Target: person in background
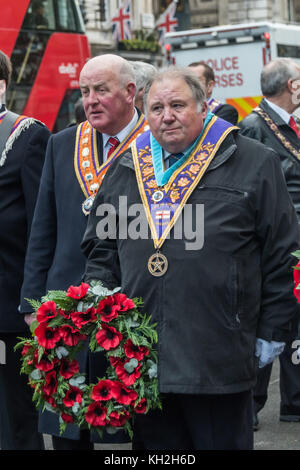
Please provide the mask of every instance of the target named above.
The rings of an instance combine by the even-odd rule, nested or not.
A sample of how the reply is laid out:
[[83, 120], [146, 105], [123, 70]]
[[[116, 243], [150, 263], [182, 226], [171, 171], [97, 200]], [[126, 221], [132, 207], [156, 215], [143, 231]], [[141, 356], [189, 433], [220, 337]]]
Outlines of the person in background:
[[[29, 324], [32, 320], [31, 309], [26, 299], [39, 299], [49, 290], [65, 290], [71, 285], [80, 285], [84, 271], [85, 257], [79, 248], [85, 231], [89, 213], [98, 190], [105, 179], [106, 172], [112, 163], [146, 125], [144, 117], [134, 106], [135, 86], [135, 77], [131, 65], [119, 55], [105, 54], [91, 59], [85, 64], [80, 74], [80, 84], [83, 105], [87, 120], [77, 126], [69, 127], [51, 137], [47, 148], [46, 159], [26, 258], [24, 280], [21, 293], [21, 312]], [[39, 427], [41, 432], [52, 435], [54, 450], [83, 449], [93, 449], [92, 441], [99, 439], [97, 435], [91, 436], [89, 432], [81, 431], [74, 424], [68, 424], [65, 433], [60, 437], [58, 416], [47, 411], [40, 414]], [[103, 375], [106, 369], [106, 363], [101, 353], [87, 355], [84, 351], [80, 357], [81, 371], [87, 374], [88, 379], [92, 382]], [[128, 437], [118, 432], [114, 437], [104, 435], [104, 441], [128, 441]]]
[[4, 53], [0, 51], [0, 209], [0, 240], [1, 244], [0, 267], [0, 293], [1, 297], [0, 312], [0, 449], [5, 450], [40, 450], [44, 448], [43, 436], [38, 433], [38, 414], [32, 401], [32, 390], [27, 384], [26, 376], [20, 374], [21, 360], [21, 354], [19, 350], [14, 353], [14, 348], [18, 341], [18, 337], [31, 337], [30, 331], [18, 311], [20, 291], [22, 285], [25, 255], [44, 161], [47, 142], [50, 135], [48, 128], [40, 122], [32, 118], [15, 114], [7, 109], [5, 103], [6, 91], [9, 85], [12, 71], [12, 66], [10, 60]]
[[219, 117], [235, 125], [237, 124], [238, 120], [238, 113], [236, 109], [232, 106], [226, 103], [223, 103], [217, 100], [212, 97], [213, 90], [216, 85], [214, 72], [212, 68], [207, 64], [203, 61], [190, 63], [188, 67], [190, 67], [197, 76], [201, 82], [204, 88], [210, 111]]
[[156, 72], [156, 68], [151, 64], [145, 62], [139, 61], [130, 61], [131, 64], [134, 70], [136, 81], [136, 85], [135, 106], [144, 114], [144, 106], [143, 101], [144, 91], [147, 81], [153, 77]]
[[[266, 65], [263, 69], [261, 75], [261, 90], [264, 97], [257, 108], [240, 123], [241, 134], [261, 142], [275, 151], [279, 155], [289, 194], [296, 210], [300, 223], [300, 145], [299, 132], [294, 119], [293, 113], [299, 106], [300, 67], [290, 58], [278, 58]], [[296, 317], [289, 341], [284, 351], [280, 356], [280, 392], [281, 396], [280, 413], [280, 421], [300, 421], [300, 368], [291, 362], [292, 351], [292, 343], [297, 334], [298, 319]], [[254, 429], [257, 430], [259, 426], [257, 414], [264, 406], [267, 400], [267, 393], [272, 367], [272, 363], [259, 371], [257, 384], [254, 390]]]
[[[145, 111], [150, 130], [141, 134], [110, 168], [98, 193], [90, 215], [82, 246], [87, 259], [84, 281], [100, 280], [109, 288], [119, 286], [126, 295], [143, 299], [144, 309], [158, 326], [158, 378], [163, 410], [154, 410], [135, 418], [133, 450], [193, 450], [253, 449], [252, 404], [252, 390], [255, 384], [258, 360], [263, 364], [273, 360], [282, 350], [297, 308], [297, 300], [293, 294], [292, 252], [299, 247], [299, 228], [295, 211], [287, 191], [279, 160], [275, 153], [259, 143], [240, 135], [237, 127], [209, 112], [202, 85], [190, 69], [171, 68], [157, 74], [146, 86], [144, 98]], [[136, 221], [119, 207], [119, 196], [126, 197], [132, 207], [142, 203], [138, 219], [140, 227], [147, 224], [149, 230], [131, 231]], [[105, 232], [100, 229], [109, 219], [109, 213], [101, 216], [103, 203], [106, 211], [111, 207], [113, 219], [118, 224], [122, 221], [123, 232], [120, 236], [113, 225]], [[128, 237], [122, 236], [127, 222]]]

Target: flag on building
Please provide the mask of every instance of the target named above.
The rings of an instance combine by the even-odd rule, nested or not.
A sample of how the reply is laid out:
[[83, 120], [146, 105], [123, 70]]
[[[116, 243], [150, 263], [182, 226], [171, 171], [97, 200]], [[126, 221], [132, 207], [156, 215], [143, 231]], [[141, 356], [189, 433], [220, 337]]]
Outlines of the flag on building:
[[116, 41], [120, 41], [125, 39], [129, 39], [132, 37], [131, 30], [131, 0], [125, 0], [118, 9], [117, 14], [111, 19], [112, 25], [112, 35]]
[[164, 42], [165, 33], [170, 32], [175, 30], [175, 29], [178, 25], [178, 21], [176, 17], [175, 16], [177, 5], [177, 1], [173, 0], [164, 12], [161, 14], [156, 23], [156, 28], [159, 34], [159, 42], [162, 46]]

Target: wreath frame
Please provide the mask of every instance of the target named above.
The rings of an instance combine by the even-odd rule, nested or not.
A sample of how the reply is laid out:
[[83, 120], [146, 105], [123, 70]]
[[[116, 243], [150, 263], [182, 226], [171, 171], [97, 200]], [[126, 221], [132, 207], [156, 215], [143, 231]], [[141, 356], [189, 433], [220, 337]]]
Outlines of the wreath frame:
[[[26, 299], [34, 309], [35, 319], [30, 327], [33, 338], [20, 338], [15, 349], [22, 348], [21, 373], [28, 375], [28, 383], [33, 389], [33, 401], [39, 410], [49, 410], [59, 415], [60, 425], [60, 434], [64, 432], [68, 423], [73, 423], [81, 429], [95, 429], [102, 438], [104, 428], [110, 435], [123, 428], [132, 440], [133, 435], [132, 424], [136, 413], [145, 413], [154, 408], [162, 408], [158, 390], [156, 345], [157, 341], [156, 323], [151, 323], [151, 316], [142, 312], [143, 302], [141, 298], [130, 299], [117, 288], [113, 290], [106, 289], [100, 281], [93, 281], [89, 284], [83, 283], [79, 286], [70, 286], [67, 291], [55, 290], [50, 291], [39, 301]], [[103, 352], [108, 360], [108, 365], [104, 377], [97, 378], [97, 383], [86, 384], [86, 375], [79, 371], [79, 364], [75, 356], [86, 346], [86, 340], [90, 352]]]

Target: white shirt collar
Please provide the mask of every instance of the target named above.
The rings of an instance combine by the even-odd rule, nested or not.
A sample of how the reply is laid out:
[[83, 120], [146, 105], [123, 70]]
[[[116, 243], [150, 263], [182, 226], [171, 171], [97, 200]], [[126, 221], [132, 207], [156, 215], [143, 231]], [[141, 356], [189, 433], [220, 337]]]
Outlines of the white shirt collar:
[[103, 157], [104, 155], [103, 161], [106, 161], [106, 156], [108, 152], [109, 148], [109, 145], [107, 145], [108, 139], [111, 137], [119, 138], [117, 139], [121, 142], [122, 142], [134, 128], [136, 125], [138, 121], [138, 114], [136, 108], [135, 109], [134, 116], [127, 126], [121, 130], [118, 134], [112, 136], [104, 133], [102, 134], [103, 142]]
[[281, 117], [286, 124], [289, 124], [289, 122], [291, 115], [285, 110], [272, 102], [271, 102], [265, 98], [265, 100], [270, 107]]

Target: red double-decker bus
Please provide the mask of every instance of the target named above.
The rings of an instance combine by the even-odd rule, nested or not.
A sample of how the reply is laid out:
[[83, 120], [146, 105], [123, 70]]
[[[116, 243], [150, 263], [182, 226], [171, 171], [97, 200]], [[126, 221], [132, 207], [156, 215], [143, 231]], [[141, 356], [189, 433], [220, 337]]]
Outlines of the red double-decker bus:
[[76, 0], [19, 0], [15, 2], [8, 0], [0, 0], [0, 49], [10, 57], [13, 67], [12, 82], [7, 93], [6, 102], [8, 109], [18, 113], [34, 117], [42, 121], [54, 132], [66, 127], [74, 118], [74, 105], [80, 95], [79, 86], [79, 74], [83, 65], [90, 56], [90, 50], [80, 10]]

